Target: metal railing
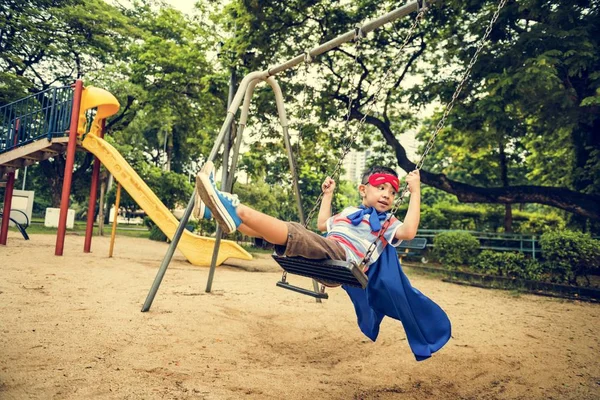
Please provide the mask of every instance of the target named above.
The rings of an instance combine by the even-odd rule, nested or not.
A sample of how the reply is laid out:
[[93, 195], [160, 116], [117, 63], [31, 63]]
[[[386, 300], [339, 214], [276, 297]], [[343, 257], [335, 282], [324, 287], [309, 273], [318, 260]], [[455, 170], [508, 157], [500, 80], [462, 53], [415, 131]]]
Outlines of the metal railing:
[[68, 136], [74, 90], [69, 86], [51, 88], [0, 107], [0, 154], [43, 138], [50, 140], [54, 137]]
[[[541, 246], [539, 241], [540, 235], [526, 234], [496, 233], [489, 232], [469, 231], [461, 230], [461, 232], [469, 233], [479, 240], [480, 244], [480, 249], [484, 249], [500, 251], [512, 251], [530, 254], [534, 259], [540, 255], [541, 251]], [[441, 230], [419, 229], [416, 237], [428, 238], [427, 248], [434, 248], [433, 239], [437, 234], [446, 232], [457, 231], [455, 230]]]

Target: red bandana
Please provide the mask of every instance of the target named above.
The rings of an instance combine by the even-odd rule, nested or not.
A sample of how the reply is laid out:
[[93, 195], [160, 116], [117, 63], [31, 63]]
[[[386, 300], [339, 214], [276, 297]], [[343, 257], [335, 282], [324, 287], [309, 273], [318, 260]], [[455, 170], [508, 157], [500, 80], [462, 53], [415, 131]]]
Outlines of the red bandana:
[[372, 186], [376, 186], [380, 185], [384, 183], [390, 183], [394, 190], [398, 192], [399, 186], [399, 179], [391, 174], [381, 173], [377, 173], [370, 176], [369, 177], [368, 181]]

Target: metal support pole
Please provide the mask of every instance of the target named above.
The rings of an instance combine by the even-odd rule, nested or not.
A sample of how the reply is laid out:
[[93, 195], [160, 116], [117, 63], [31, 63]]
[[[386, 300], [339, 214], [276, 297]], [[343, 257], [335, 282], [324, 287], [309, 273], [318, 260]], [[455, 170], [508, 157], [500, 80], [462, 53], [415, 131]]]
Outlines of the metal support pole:
[[[223, 148], [222, 170], [221, 191], [228, 191], [232, 190], [228, 186], [229, 177], [233, 178], [234, 170], [229, 171], [229, 155], [231, 144], [231, 135], [233, 119], [227, 127], [223, 142]], [[214, 246], [205, 292], [210, 293], [212, 289], [212, 284], [214, 277], [218, 255], [223, 234], [221, 228], [217, 226], [215, 245]], [[229, 109], [233, 101], [236, 81], [236, 75], [235, 68], [232, 68], [229, 82], [228, 101], [227, 108]]]
[[26, 187], [26, 183], [28, 168], [28, 166], [25, 166], [24, 170], [22, 186], [22, 190], [24, 191]]
[[275, 97], [278, 113], [282, 127], [284, 140], [289, 162], [290, 170], [292, 175], [292, 179], [300, 222], [303, 224], [305, 223], [305, 218], [302, 205], [300, 189], [299, 188], [299, 178], [297, 173], [295, 160], [288, 130], [288, 123], [284, 105], [282, 92], [280, 87], [276, 80], [272, 77], [269, 77], [266, 82], [272, 87]]
[[65, 238], [67, 217], [69, 204], [73, 171], [77, 141], [77, 134], [78, 122], [83, 86], [83, 80], [77, 80], [74, 86], [74, 93], [70, 125], [69, 142], [68, 140], [67, 154], [62, 191], [58, 230], [55, 251], [55, 255], [63, 255], [64, 243]]
[[[302, 204], [301, 194], [299, 184], [299, 178], [296, 166], [297, 165], [294, 156], [289, 134], [287, 118], [285, 110], [282, 92], [280, 87], [274, 77], [268, 77], [267, 82], [272, 88], [275, 96], [278, 113], [282, 127], [284, 141], [288, 157], [289, 163], [297, 206], [299, 219], [301, 224], [305, 225], [306, 222]], [[319, 283], [313, 279], [312, 281], [314, 292], [320, 292]], [[318, 304], [322, 302], [320, 298], [314, 298]]]
[[230, 171], [232, 171], [228, 176], [226, 188], [226, 192], [232, 192], [235, 175], [235, 171], [237, 170], [237, 166], [239, 161], [239, 155], [242, 142], [242, 137], [245, 126], [239, 125], [236, 131], [232, 131], [235, 135], [235, 139], [233, 148], [233, 152], [231, 160]]
[[[278, 73], [294, 67], [308, 59], [304, 53], [276, 66], [263, 71], [257, 71], [249, 73], [242, 79], [234, 97], [229, 106], [225, 120], [217, 136], [207, 161], [214, 161], [220, 147], [223, 143], [250, 83], [256, 80], [264, 80]], [[154, 283], [143, 307], [141, 312], [148, 311], [177, 245], [193, 209], [196, 196], [192, 195], [185, 212], [174, 235], [171, 243], [162, 263]], [[362, 26], [361, 31], [365, 35], [385, 24], [407, 15], [419, 8], [416, 0], [371, 21]], [[340, 46], [345, 43], [350, 42], [355, 39], [356, 29], [352, 30], [308, 51], [308, 55], [312, 58]], [[220, 233], [218, 228], [215, 246], [217, 253], [220, 242]], [[210, 292], [211, 277], [209, 276], [210, 281], [206, 288]], [[431, 4], [436, 0], [430, 0]], [[213, 253], [213, 260], [216, 254]]]
[[141, 310], [141, 312], [147, 312], [150, 308], [170, 262], [187, 223], [192, 212], [194, 204], [195, 198], [194, 194], [192, 194], [185, 211], [174, 235], [172, 241], [162, 262], [154, 281]]
[[[240, 148], [243, 141], [243, 133], [247, 124], [251, 99], [253, 93], [256, 85], [260, 82], [256, 79], [248, 84], [244, 98], [244, 101], [238, 124], [238, 128], [236, 134], [236, 139], [234, 153], [232, 160], [231, 170], [234, 171], [237, 169], [237, 165], [238, 161]], [[231, 174], [227, 186], [230, 190], [233, 186], [233, 180], [234, 174]]]

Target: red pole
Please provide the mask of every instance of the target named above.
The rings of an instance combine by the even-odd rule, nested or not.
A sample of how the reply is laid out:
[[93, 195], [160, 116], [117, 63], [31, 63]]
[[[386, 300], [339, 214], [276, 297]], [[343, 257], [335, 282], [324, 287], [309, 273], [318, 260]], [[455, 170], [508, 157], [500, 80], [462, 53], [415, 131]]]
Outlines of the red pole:
[[[7, 174], [7, 184], [5, 188], [5, 191], [2, 222], [0, 228], [0, 245], [6, 245], [7, 243], [8, 230], [10, 218], [10, 213], [12, 205], [12, 200], [14, 188], [15, 178], [15, 173], [14, 171]], [[20, 124], [20, 120], [18, 117], [15, 122], [15, 132], [13, 142], [15, 146], [18, 144], [18, 137]]]
[[[92, 175], [87, 217], [87, 221], [85, 238], [84, 247], [84, 253], [91, 253], [91, 244], [93, 233], [93, 227], [95, 212], [95, 208], [97, 197], [97, 191], [99, 179], [101, 161], [96, 157], [94, 157], [94, 161]], [[104, 133], [105, 125], [106, 120], [102, 120], [101, 125], [100, 138], [104, 137]]]
[[78, 121], [82, 95], [83, 85], [82, 80], [77, 80], [74, 85], [74, 92], [70, 125], [69, 140], [67, 150], [67, 154], [61, 200], [57, 237], [55, 251], [55, 255], [63, 255], [64, 243], [66, 231], [66, 225], [73, 170], [76, 149]]
[[3, 216], [0, 231], [0, 245], [7, 245], [7, 239], [9, 222], [12, 199], [15, 180], [15, 171], [8, 173], [8, 177], [7, 184], [5, 188], [4, 201]]

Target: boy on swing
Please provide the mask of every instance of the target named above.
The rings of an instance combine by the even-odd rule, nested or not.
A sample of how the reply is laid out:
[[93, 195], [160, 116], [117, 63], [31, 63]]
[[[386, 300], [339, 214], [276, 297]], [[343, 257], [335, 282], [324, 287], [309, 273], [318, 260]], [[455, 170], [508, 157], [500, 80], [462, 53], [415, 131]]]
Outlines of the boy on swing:
[[[409, 346], [418, 361], [427, 359], [447, 342], [451, 335], [451, 324], [445, 312], [436, 304], [412, 286], [403, 271], [394, 248], [403, 240], [411, 240], [416, 236], [420, 218], [420, 177], [418, 169], [409, 173], [406, 180], [411, 195], [407, 212], [403, 224], [389, 213], [399, 189], [399, 178], [393, 169], [380, 166], [373, 167], [365, 172], [358, 189], [363, 203], [358, 207], [349, 207], [333, 217], [331, 207], [335, 183], [329, 176], [322, 184], [323, 197], [318, 216], [318, 228], [328, 234], [323, 237], [294, 222], [286, 222], [257, 211], [240, 203], [236, 196], [217, 190], [215, 186], [213, 167], [209, 161], [197, 176], [196, 185], [195, 216], [205, 218], [209, 216], [208, 207], [226, 234], [237, 230], [249, 236], [260, 237], [275, 245], [276, 254], [293, 257], [298, 256], [311, 259], [325, 259], [353, 261], [359, 266], [374, 241], [377, 245], [366, 262], [365, 271], [368, 276], [367, 289], [343, 286], [354, 306], [359, 327], [366, 336], [375, 341], [378, 335], [381, 322], [385, 316], [401, 321], [407, 336]], [[387, 218], [391, 218], [387, 229], [379, 240], [382, 223]]]
[[[358, 188], [363, 203], [358, 207], [348, 207], [338, 214], [332, 217], [331, 205], [336, 182], [328, 176], [322, 184], [323, 196], [318, 215], [317, 228], [328, 234], [323, 237], [307, 229], [299, 223], [283, 221], [255, 210], [239, 202], [237, 196], [217, 190], [214, 182], [212, 162], [208, 162], [196, 177], [196, 199], [194, 213], [198, 218], [205, 214], [204, 205], [208, 207], [224, 232], [231, 233], [237, 229], [244, 234], [253, 237], [259, 237], [275, 245], [276, 254], [293, 257], [298, 256], [311, 259], [326, 259], [361, 262], [367, 250], [377, 238], [383, 221], [388, 217], [388, 211], [394, 206], [394, 201], [399, 189], [399, 180], [395, 170], [381, 166], [375, 166], [366, 171]], [[389, 216], [392, 220], [366, 265], [370, 265], [378, 258], [386, 244], [397, 246], [403, 240], [411, 240], [416, 234], [420, 218], [420, 179], [418, 170], [408, 173], [406, 180], [411, 195], [408, 209], [403, 224], [393, 216]]]

